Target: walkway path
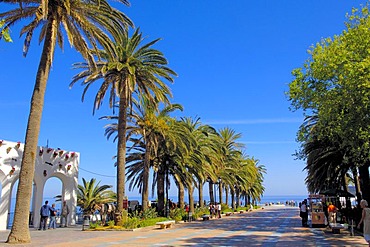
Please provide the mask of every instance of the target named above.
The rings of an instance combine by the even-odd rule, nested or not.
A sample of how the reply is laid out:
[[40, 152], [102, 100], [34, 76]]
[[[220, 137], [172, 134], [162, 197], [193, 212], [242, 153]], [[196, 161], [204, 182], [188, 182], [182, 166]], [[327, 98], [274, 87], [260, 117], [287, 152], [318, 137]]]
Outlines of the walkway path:
[[[158, 229], [158, 227], [149, 227], [133, 231], [123, 231], [119, 232], [115, 231], [99, 232], [81, 231], [81, 227], [59, 228], [55, 230], [39, 231], [31, 229], [32, 244], [15, 246], [33, 246], [67, 247], [71, 246], [86, 247], [94, 246], [96, 247], [119, 246], [237, 246], [261, 246], [265, 247], [286, 246], [368, 246], [361, 236], [350, 236], [349, 231], [344, 231], [340, 234], [332, 234], [329, 230], [322, 229], [302, 228], [297, 208], [283, 207], [268, 207], [263, 210], [257, 210], [252, 212], [241, 214], [237, 214], [219, 219], [215, 219], [208, 221], [197, 221], [189, 223], [177, 224], [172, 228], [168, 229]], [[8, 235], [9, 231], [2, 231], [0, 234], [0, 246], [10, 246], [4, 243]]]

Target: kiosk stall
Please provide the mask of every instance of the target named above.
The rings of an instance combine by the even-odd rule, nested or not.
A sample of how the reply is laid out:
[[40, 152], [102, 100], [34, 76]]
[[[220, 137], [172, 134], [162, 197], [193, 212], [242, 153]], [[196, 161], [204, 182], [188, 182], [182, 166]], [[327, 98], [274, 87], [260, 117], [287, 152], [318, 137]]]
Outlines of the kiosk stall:
[[309, 212], [311, 215], [311, 223], [312, 227], [325, 227], [325, 214], [323, 210], [323, 201], [324, 197], [323, 195], [319, 195], [313, 194], [314, 195], [309, 195], [309, 207], [310, 211]]

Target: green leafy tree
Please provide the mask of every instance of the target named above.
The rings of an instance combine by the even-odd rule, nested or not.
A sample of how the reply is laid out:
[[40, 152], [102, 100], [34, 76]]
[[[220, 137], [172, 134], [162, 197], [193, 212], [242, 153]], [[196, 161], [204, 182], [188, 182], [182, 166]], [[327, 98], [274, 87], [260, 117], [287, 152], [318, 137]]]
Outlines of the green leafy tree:
[[[95, 63], [93, 51], [89, 49], [89, 44], [94, 48], [100, 46], [111, 49], [109, 34], [114, 36], [121, 30], [132, 24], [130, 20], [121, 12], [111, 7], [106, 0], [93, 1], [57, 1], [53, 0], [31, 1], [22, 1], [4, 0], [2, 4], [8, 4], [15, 7], [7, 11], [0, 11], [0, 19], [3, 19], [5, 27], [9, 28], [16, 23], [25, 23], [24, 20], [31, 20], [21, 30], [21, 35], [25, 34], [25, 40], [23, 50], [23, 55], [26, 56], [35, 30], [41, 28], [38, 41], [43, 41], [43, 47], [32, 96], [25, 140], [25, 144], [20, 173], [13, 226], [7, 240], [8, 243], [29, 243], [31, 240], [28, 225], [28, 210], [30, 206], [32, 191], [32, 183], [34, 175], [35, 161], [39, 133], [45, 93], [54, 54], [56, 44], [63, 48], [64, 37], [67, 37], [70, 43], [88, 62], [93, 68]], [[119, 1], [124, 4], [129, 4], [126, 0]]]
[[[369, 170], [370, 158], [369, 154], [370, 142], [370, 119], [368, 115], [370, 108], [369, 100], [370, 94], [370, 74], [368, 69], [370, 65], [370, 27], [369, 8], [367, 4], [361, 10], [355, 9], [346, 22], [346, 29], [339, 35], [332, 38], [324, 39], [310, 49], [310, 57], [301, 68], [293, 71], [294, 79], [289, 85], [288, 95], [294, 109], [302, 109], [306, 115], [318, 115], [317, 128], [315, 135], [320, 142], [327, 137], [331, 143], [339, 144], [339, 148], [347, 155], [354, 164], [358, 166], [361, 178], [362, 197], [370, 201], [370, 189]], [[306, 130], [302, 128], [297, 137], [302, 141], [308, 141]]]
[[142, 45], [143, 37], [138, 28], [130, 38], [128, 30], [123, 30], [119, 35], [114, 37], [115, 43], [111, 50], [102, 50], [98, 53], [102, 59], [98, 62], [96, 67], [92, 67], [86, 63], [78, 63], [73, 67], [84, 70], [76, 75], [71, 83], [71, 87], [78, 81], [82, 80], [82, 84], [85, 88], [83, 95], [83, 99], [88, 88], [97, 81], [101, 81], [101, 85], [95, 98], [95, 106], [94, 110], [100, 107], [106, 94], [110, 94], [109, 97], [110, 107], [114, 106], [118, 97], [118, 121], [117, 130], [118, 130], [117, 141], [117, 215], [121, 215], [123, 207], [123, 199], [125, 195], [125, 185], [126, 179], [125, 175], [126, 157], [126, 138], [128, 113], [132, 105], [132, 99], [135, 93], [142, 95], [150, 101], [154, 102], [157, 101], [169, 104], [168, 96], [172, 96], [170, 90], [164, 81], [173, 82], [173, 78], [177, 74], [167, 66], [168, 63], [162, 52], [151, 47], [160, 40], [158, 39]]

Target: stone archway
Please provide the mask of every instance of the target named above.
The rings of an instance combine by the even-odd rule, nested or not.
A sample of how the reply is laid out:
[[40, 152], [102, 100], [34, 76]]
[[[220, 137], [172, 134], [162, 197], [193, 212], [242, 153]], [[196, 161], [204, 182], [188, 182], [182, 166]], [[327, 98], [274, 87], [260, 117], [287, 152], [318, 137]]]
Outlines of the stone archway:
[[[31, 209], [33, 213], [33, 227], [38, 226], [39, 222], [38, 212], [43, 203], [43, 192], [46, 181], [51, 177], [58, 177], [62, 182], [62, 196], [63, 200], [66, 200], [71, 212], [68, 216], [68, 222], [74, 226], [75, 222], [77, 198], [79, 153], [45, 147], [38, 147], [37, 152], [37, 156], [35, 166], [35, 170], [33, 192]], [[21, 166], [20, 166], [23, 153], [23, 144], [19, 142], [1, 141], [0, 139], [0, 173], [1, 189], [0, 212], [0, 230], [5, 230], [7, 226], [11, 195], [11, 189], [18, 177]]]

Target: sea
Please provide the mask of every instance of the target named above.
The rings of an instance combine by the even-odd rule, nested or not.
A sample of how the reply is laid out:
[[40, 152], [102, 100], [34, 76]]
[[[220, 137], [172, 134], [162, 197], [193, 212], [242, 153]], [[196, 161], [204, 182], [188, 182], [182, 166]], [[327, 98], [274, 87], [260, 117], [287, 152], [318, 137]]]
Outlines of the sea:
[[[286, 202], [294, 202], [295, 205], [307, 198], [307, 195], [267, 195], [262, 197], [260, 201], [256, 202], [258, 205], [263, 206], [267, 204], [286, 204]], [[10, 208], [8, 226], [6, 227], [11, 228], [13, 221], [15, 207], [15, 203], [16, 199], [12, 197]], [[44, 198], [43, 201], [49, 200], [49, 205], [51, 205], [55, 202], [57, 210], [61, 211], [61, 202], [56, 200], [55, 198]], [[141, 202], [141, 196], [129, 196], [128, 199], [129, 201], [136, 200]], [[170, 201], [177, 202], [177, 196], [173, 196], [169, 195]], [[205, 195], [204, 198], [207, 204], [210, 200], [208, 195]], [[199, 201], [198, 197], [194, 197], [194, 201], [197, 202]], [[156, 198], [149, 198], [150, 201], [156, 201]], [[80, 214], [79, 208], [77, 208], [76, 215]], [[224, 197], [222, 202], [226, 202], [226, 197]], [[245, 201], [241, 200], [241, 204], [244, 205]], [[185, 201], [187, 201], [187, 197], [185, 195]], [[229, 203], [231, 203], [231, 199], [229, 197]], [[216, 196], [216, 201], [219, 201]]]

